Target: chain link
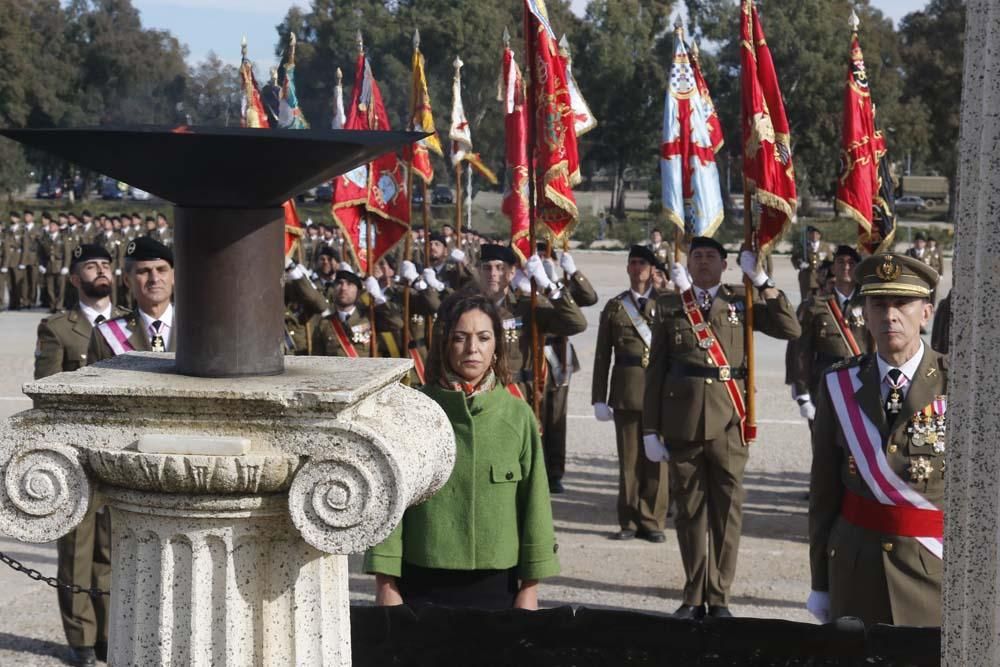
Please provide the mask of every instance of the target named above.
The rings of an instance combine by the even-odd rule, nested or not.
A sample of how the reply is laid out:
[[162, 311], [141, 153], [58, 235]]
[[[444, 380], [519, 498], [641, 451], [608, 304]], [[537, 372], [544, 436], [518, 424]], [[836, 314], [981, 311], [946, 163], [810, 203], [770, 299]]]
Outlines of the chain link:
[[1, 552], [0, 553], [0, 561], [12, 568], [15, 571], [23, 573], [31, 579], [35, 581], [42, 581], [50, 586], [54, 588], [68, 590], [75, 594], [84, 593], [95, 599], [104, 596], [110, 596], [110, 592], [99, 589], [95, 587], [89, 588], [85, 588], [75, 584], [70, 584], [60, 581], [55, 577], [47, 577], [38, 571], [24, 566], [23, 564]]

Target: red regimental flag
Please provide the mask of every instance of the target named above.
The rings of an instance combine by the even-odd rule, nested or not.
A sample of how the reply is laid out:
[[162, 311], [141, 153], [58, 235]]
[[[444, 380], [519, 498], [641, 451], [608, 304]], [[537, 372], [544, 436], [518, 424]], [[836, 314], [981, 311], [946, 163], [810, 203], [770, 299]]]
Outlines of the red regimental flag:
[[535, 130], [535, 167], [536, 191], [538, 195], [537, 219], [555, 243], [569, 237], [578, 220], [578, 211], [572, 187], [580, 182], [579, 163], [574, 112], [566, 71], [566, 61], [559, 54], [554, 34], [551, 29], [543, 0], [526, 0], [525, 23], [525, 34], [529, 36], [532, 47], [528, 55]]
[[303, 227], [300, 221], [295, 204], [293, 200], [288, 200], [283, 204], [285, 225], [285, 235], [284, 250], [286, 259], [290, 259], [298, 247], [304, 232]]
[[879, 164], [886, 152], [884, 137], [875, 129], [874, 108], [862, 51], [856, 31], [852, 36], [851, 58], [845, 87], [840, 172], [837, 185], [836, 204], [839, 212], [855, 220], [858, 225], [859, 246], [871, 253], [878, 251], [885, 230], [873, 229], [873, 210], [880, 193]]
[[529, 242], [529, 169], [527, 149], [527, 114], [524, 84], [512, 50], [508, 48], [504, 50], [501, 89], [503, 110], [505, 121], [505, 151], [506, 175], [502, 211], [511, 221], [511, 247], [523, 263], [532, 253]]
[[244, 55], [240, 68], [241, 98], [241, 126], [248, 128], [268, 128], [269, 124], [254, 75], [252, 63]]
[[754, 208], [755, 240], [761, 256], [771, 249], [794, 218], [797, 205], [795, 180], [792, 160], [789, 127], [773, 62], [754, 3], [750, 0], [743, 0], [741, 15], [741, 73], [744, 176], [757, 204]]

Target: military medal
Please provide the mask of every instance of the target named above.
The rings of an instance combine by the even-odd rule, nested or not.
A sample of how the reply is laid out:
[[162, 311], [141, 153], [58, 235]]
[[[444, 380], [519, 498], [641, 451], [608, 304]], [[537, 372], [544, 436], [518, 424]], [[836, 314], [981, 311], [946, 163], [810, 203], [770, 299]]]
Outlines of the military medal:
[[677, 346], [681, 345], [683, 340], [681, 332], [679, 330], [675, 332], [674, 344]]
[[698, 344], [701, 349], [707, 350], [711, 349], [715, 342], [715, 339], [711, 337], [707, 337], [700, 340]]
[[931, 442], [933, 451], [937, 454], [942, 454], [945, 450], [946, 417], [947, 401], [946, 396], [937, 396], [932, 403], [932, 407], [934, 414], [933, 420], [928, 416], [928, 424], [933, 430], [935, 437], [934, 441]]
[[924, 482], [929, 481], [931, 474], [935, 471], [931, 460], [925, 457], [919, 457], [912, 461], [909, 467], [911, 480], [912, 482]]
[[888, 411], [895, 414], [901, 410], [902, 406], [902, 401], [901, 403], [902, 396], [898, 388], [893, 387], [890, 392], [887, 405]]
[[650, 353], [648, 347], [644, 347], [643, 353], [641, 359], [641, 367], [646, 368], [649, 363]]
[[162, 335], [157, 334], [153, 338], [151, 342], [151, 348], [152, 352], [166, 352], [166, 349]]
[[728, 312], [728, 322], [734, 325], [738, 325], [740, 321], [739, 318], [736, 306], [735, 304], [730, 304]]

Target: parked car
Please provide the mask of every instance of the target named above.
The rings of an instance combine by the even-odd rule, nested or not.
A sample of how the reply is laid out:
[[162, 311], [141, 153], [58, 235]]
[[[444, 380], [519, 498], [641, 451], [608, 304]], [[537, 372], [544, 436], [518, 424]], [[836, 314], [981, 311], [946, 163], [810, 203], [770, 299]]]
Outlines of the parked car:
[[122, 199], [122, 191], [119, 187], [118, 181], [111, 179], [105, 179], [101, 185], [100, 195], [103, 200], [118, 200]]
[[323, 183], [315, 188], [315, 201], [320, 202], [328, 202], [332, 201], [333, 195], [333, 188], [331, 183]]
[[151, 197], [150, 193], [135, 187], [130, 187], [129, 191], [129, 195], [131, 199], [139, 201], [148, 201]]
[[418, 207], [422, 207], [424, 200], [423, 189], [422, 187], [418, 188], [415, 187], [413, 191], [412, 196], [411, 202], [413, 206]]
[[50, 177], [42, 180], [37, 189], [35, 197], [39, 199], [60, 199], [63, 195], [63, 191], [61, 185], [57, 179]]
[[445, 186], [436, 186], [432, 192], [432, 204], [436, 205], [447, 204], [454, 204], [454, 196], [452, 190]]
[[927, 209], [927, 204], [923, 198], [915, 195], [906, 195], [895, 199], [895, 205], [897, 212], [912, 212], [914, 211], [921, 212]]

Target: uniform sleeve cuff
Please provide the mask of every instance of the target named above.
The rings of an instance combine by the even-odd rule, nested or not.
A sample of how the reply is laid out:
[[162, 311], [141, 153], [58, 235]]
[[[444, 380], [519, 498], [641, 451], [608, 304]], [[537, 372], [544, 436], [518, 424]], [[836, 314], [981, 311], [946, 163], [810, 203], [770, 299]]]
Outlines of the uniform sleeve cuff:
[[378, 554], [368, 551], [365, 555], [363, 567], [364, 571], [369, 574], [381, 574], [396, 577], [401, 577], [402, 558], [398, 556], [389, 556]]

